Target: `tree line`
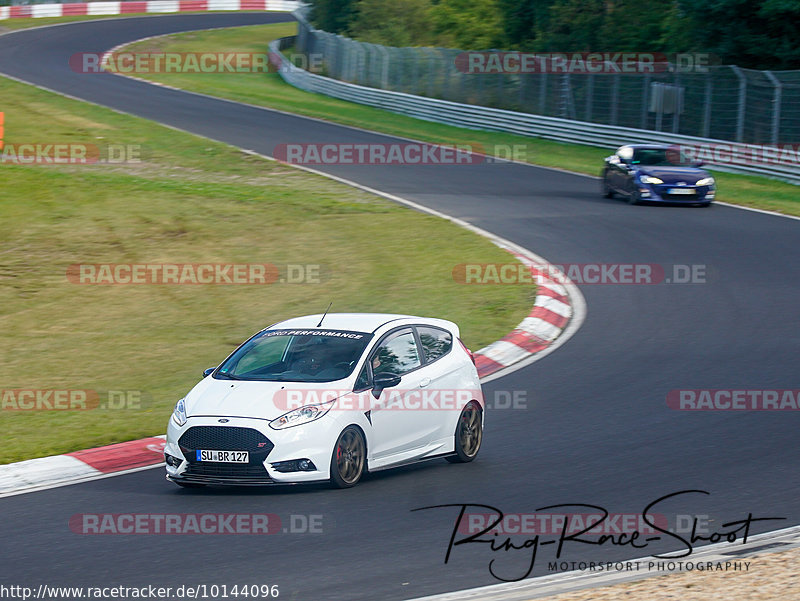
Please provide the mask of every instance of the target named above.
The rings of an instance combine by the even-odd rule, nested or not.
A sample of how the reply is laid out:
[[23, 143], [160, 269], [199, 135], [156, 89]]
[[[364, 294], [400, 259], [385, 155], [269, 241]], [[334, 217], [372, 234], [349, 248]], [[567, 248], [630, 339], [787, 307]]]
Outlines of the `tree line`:
[[800, 69], [800, 0], [312, 0], [312, 22], [317, 28], [363, 41], [391, 46], [426, 46], [478, 50], [499, 49], [529, 52], [652, 52], [675, 53], [696, 52], [709, 53], [721, 63], [757, 69]]

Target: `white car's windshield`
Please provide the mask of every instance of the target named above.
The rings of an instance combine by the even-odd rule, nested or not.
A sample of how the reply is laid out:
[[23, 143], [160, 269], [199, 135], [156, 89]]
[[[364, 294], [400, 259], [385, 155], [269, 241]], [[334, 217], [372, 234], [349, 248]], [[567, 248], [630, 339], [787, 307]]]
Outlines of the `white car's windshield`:
[[372, 336], [368, 333], [351, 331], [313, 328], [305, 330], [266, 330], [253, 337], [233, 353], [214, 373], [214, 377], [220, 379], [305, 382], [327, 382], [342, 379], [350, 375]]

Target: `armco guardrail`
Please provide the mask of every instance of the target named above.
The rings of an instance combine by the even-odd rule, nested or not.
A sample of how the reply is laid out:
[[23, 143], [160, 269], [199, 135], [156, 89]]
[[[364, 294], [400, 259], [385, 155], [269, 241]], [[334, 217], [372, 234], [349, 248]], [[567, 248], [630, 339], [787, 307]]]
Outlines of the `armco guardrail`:
[[[383, 109], [430, 121], [475, 129], [500, 131], [564, 142], [614, 148], [629, 143], [665, 143], [694, 146], [753, 148], [753, 146], [729, 141], [680, 135], [665, 132], [635, 129], [545, 116], [466, 104], [367, 87], [337, 80], [311, 73], [294, 65], [281, 51], [292, 46], [296, 38], [288, 37], [270, 42], [270, 59], [286, 82], [301, 89]], [[794, 154], [794, 160], [779, 164], [736, 164], [704, 159], [707, 164], [720, 171], [772, 177], [800, 185], [800, 156]]]

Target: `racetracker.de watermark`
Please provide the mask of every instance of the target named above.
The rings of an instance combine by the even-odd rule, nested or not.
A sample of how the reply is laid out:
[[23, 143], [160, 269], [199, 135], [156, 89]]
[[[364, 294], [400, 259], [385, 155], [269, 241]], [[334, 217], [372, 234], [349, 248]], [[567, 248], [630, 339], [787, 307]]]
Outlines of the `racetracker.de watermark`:
[[261, 535], [288, 534], [323, 534], [323, 514], [291, 514], [284, 520], [279, 515], [271, 513], [166, 513], [82, 513], [73, 515], [69, 520], [69, 528], [73, 533], [83, 535]]
[[608, 263], [542, 264], [527, 265], [519, 262], [512, 263], [465, 263], [454, 266], [452, 270], [453, 281], [460, 284], [487, 285], [541, 285], [554, 282], [561, 284], [571, 282], [575, 284], [620, 285], [691, 284], [703, 284], [707, 282], [707, 266], [703, 264], [686, 265], [680, 264], [667, 265], [647, 263]]
[[582, 533], [589, 535], [607, 535], [630, 534], [637, 531], [643, 534], [654, 534], [658, 532], [657, 527], [663, 530], [669, 527], [667, 516], [661, 514], [613, 513], [606, 515], [602, 513], [506, 513], [501, 517], [497, 514], [487, 513], [465, 513], [461, 518], [458, 525], [458, 532], [462, 534], [513, 535], [554, 535]]
[[67, 267], [66, 276], [69, 283], [91, 285], [199, 285], [203, 284], [226, 285], [314, 284], [318, 284], [327, 278], [327, 270], [321, 264], [221, 263], [144, 263], [142, 264], [72, 264]]
[[[376, 392], [371, 389], [355, 392], [351, 389], [299, 389], [285, 388], [277, 391], [273, 397], [273, 403], [279, 411], [291, 411], [301, 409], [309, 406], [320, 407], [325, 411], [352, 411], [361, 412], [376, 409], [383, 411], [458, 411], [474, 400], [485, 406], [482, 391], [478, 389], [430, 389], [417, 387], [408, 389], [398, 388], [387, 388]], [[523, 391], [516, 395], [507, 390], [508, 394], [495, 394], [497, 408], [525, 408], [527, 400]]]
[[0, 163], [20, 165], [59, 165], [110, 164], [114, 165], [125, 164], [138, 164], [143, 162], [145, 150], [141, 144], [106, 144], [50, 142], [52, 143], [33, 142], [29, 143], [7, 143], [0, 152]]
[[666, 400], [668, 407], [675, 410], [696, 411], [797, 411], [800, 406], [800, 390], [796, 389], [686, 389], [669, 391]]
[[5, 411], [82, 411], [99, 409], [124, 410], [137, 410], [142, 409], [149, 398], [142, 390], [107, 390], [103, 391], [92, 389], [2, 389], [0, 393], [0, 410]]
[[[278, 57], [263, 53], [229, 52], [159, 52], [137, 51], [115, 51], [102, 53], [94, 52], [78, 52], [69, 57], [69, 66], [73, 72], [85, 74], [111, 73], [124, 74], [180, 73], [201, 74], [224, 73], [268, 73], [277, 71]], [[321, 65], [321, 56], [294, 55], [287, 57], [295, 66], [318, 69]]]
[[689, 73], [708, 73], [709, 66], [719, 62], [715, 56], [707, 53], [687, 53], [671, 54], [647, 52], [574, 52], [528, 53], [516, 51], [471, 51], [458, 54], [455, 59], [455, 67], [463, 73], [474, 74], [646, 74], [670, 72]]
[[688, 144], [672, 145], [667, 152], [667, 159], [680, 164], [693, 163], [709, 163], [723, 165], [762, 166], [771, 165], [800, 166], [800, 144], [759, 145], [755, 144], [721, 143], [700, 143], [696, 144]]

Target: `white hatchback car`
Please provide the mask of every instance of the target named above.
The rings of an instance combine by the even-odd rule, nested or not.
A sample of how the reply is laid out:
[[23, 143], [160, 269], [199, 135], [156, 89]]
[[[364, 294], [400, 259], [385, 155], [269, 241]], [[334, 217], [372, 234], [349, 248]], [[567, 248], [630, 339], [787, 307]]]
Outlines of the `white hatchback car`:
[[481, 447], [485, 404], [472, 353], [460, 342], [458, 326], [446, 320], [387, 314], [329, 314], [295, 318], [272, 325], [247, 340], [217, 367], [204, 371], [204, 378], [177, 404], [169, 422], [165, 451], [167, 478], [181, 486], [228, 485], [255, 485], [328, 481], [339, 487], [355, 486], [364, 473], [440, 456], [452, 462], [472, 462]]

